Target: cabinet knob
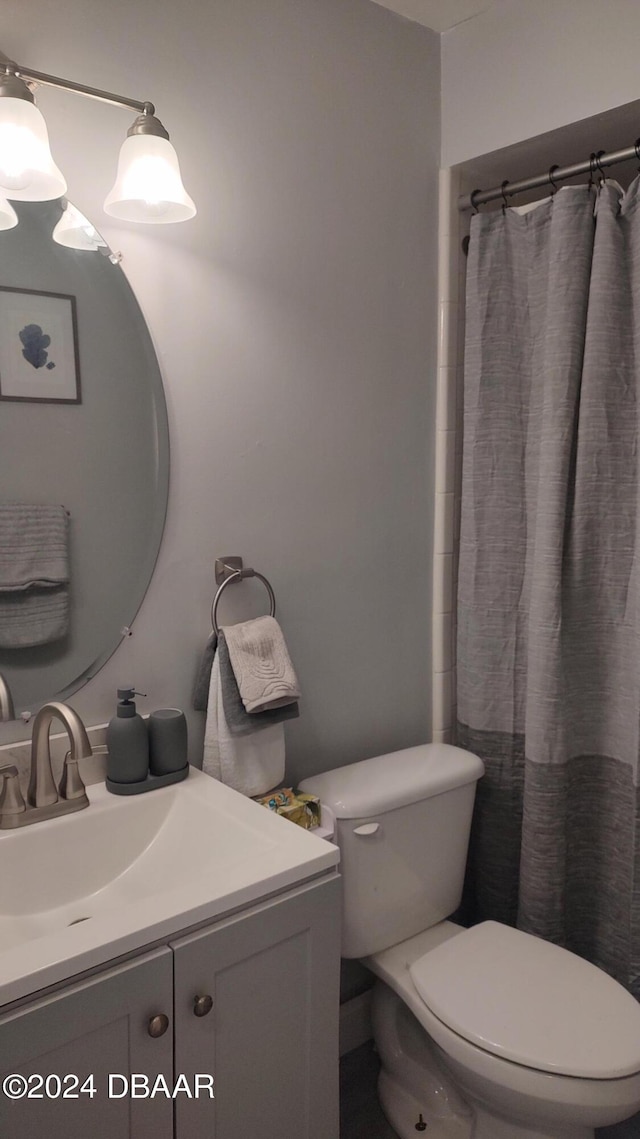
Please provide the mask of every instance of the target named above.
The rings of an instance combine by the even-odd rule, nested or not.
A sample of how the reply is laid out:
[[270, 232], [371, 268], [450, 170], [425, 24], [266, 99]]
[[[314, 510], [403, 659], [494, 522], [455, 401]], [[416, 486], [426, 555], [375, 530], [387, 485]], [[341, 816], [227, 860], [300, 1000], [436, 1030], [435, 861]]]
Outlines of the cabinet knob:
[[195, 1016], [199, 1017], [203, 1017], [210, 1013], [213, 1006], [213, 998], [209, 995], [208, 995], [194, 997], [194, 1006], [193, 1011]]
[[152, 1017], [151, 1017], [148, 1023], [148, 1033], [151, 1037], [156, 1038], [160, 1037], [165, 1034], [169, 1026], [169, 1018], [164, 1014], [158, 1014]]

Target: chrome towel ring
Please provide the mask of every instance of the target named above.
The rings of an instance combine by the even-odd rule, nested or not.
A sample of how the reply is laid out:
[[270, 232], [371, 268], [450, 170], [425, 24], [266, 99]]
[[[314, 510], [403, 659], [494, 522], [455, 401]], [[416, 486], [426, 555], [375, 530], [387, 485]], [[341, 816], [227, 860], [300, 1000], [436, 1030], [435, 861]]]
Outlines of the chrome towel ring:
[[268, 593], [270, 601], [270, 616], [274, 618], [276, 610], [275, 594], [267, 578], [250, 567], [243, 568], [241, 558], [216, 559], [216, 581], [221, 582], [213, 600], [211, 610], [211, 627], [216, 636], [220, 633], [216, 620], [217, 610], [220, 598], [227, 585], [251, 577], [258, 578], [264, 585]]

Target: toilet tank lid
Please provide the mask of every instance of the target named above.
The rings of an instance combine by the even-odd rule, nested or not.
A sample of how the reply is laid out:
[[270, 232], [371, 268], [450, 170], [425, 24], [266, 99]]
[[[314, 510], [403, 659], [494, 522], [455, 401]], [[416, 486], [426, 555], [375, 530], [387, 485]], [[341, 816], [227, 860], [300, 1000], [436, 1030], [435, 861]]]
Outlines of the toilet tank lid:
[[315, 794], [331, 808], [337, 818], [364, 818], [378, 815], [477, 781], [485, 771], [482, 762], [476, 755], [451, 745], [430, 743], [384, 754], [311, 777], [300, 784], [300, 789]]

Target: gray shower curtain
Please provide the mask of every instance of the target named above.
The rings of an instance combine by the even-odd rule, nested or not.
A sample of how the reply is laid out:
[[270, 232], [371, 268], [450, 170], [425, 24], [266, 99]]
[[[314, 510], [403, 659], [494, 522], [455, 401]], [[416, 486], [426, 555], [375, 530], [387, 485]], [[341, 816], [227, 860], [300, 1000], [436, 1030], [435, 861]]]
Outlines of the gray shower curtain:
[[472, 218], [466, 316], [464, 445], [458, 600], [458, 743], [484, 758], [487, 773], [479, 785], [472, 840], [469, 883], [475, 921], [493, 917], [559, 943], [598, 964], [640, 997], [640, 797], [638, 791], [640, 731], [640, 496], [638, 463], [640, 355], [640, 182], [638, 178], [624, 196], [610, 183], [599, 188], [569, 187], [524, 215], [511, 210], [482, 213]]

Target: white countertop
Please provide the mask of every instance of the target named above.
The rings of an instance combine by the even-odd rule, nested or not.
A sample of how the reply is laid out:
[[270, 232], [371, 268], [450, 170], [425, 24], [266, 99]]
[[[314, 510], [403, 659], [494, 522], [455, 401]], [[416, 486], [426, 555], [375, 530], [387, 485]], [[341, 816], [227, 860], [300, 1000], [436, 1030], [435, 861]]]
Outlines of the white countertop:
[[135, 797], [112, 796], [102, 782], [87, 788], [91, 806], [74, 815], [41, 822], [16, 831], [0, 831], [0, 1007], [155, 942], [171, 939], [185, 929], [217, 918], [336, 868], [339, 858], [338, 848], [192, 768], [188, 780]]

